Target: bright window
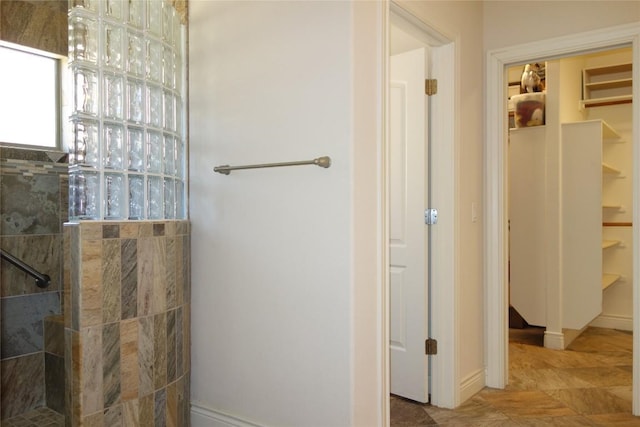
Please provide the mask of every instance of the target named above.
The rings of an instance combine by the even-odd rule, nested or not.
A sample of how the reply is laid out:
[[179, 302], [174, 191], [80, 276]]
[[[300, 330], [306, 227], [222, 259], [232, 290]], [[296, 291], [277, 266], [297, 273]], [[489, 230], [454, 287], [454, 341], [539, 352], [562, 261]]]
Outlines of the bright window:
[[0, 142], [33, 146], [50, 147], [57, 147], [59, 138], [59, 120], [58, 71], [59, 65], [57, 59], [33, 53], [0, 46]]

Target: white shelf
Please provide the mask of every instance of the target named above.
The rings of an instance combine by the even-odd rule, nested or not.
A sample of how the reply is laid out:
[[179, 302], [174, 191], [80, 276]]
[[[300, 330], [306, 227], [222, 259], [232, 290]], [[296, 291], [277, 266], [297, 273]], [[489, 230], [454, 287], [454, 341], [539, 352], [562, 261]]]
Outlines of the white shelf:
[[605, 209], [615, 209], [617, 210], [622, 209], [622, 205], [621, 205], [603, 204], [602, 208]]
[[604, 290], [618, 281], [621, 277], [619, 274], [616, 274], [604, 273], [602, 277], [602, 290]]
[[613, 175], [617, 175], [621, 174], [622, 171], [606, 163], [602, 163], [602, 172], [605, 174]]
[[583, 99], [580, 103], [581, 108], [630, 103], [632, 100], [632, 63], [625, 63], [613, 65], [584, 69], [582, 74], [583, 82]]
[[602, 249], [605, 249], [617, 246], [618, 245], [622, 242], [618, 240], [603, 240], [602, 243]]

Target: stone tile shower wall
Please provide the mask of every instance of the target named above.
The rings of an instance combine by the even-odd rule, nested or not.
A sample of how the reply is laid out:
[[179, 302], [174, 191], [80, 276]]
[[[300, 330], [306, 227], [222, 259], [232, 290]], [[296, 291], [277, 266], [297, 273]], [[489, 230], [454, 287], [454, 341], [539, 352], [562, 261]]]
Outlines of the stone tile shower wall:
[[65, 225], [64, 235], [65, 257], [65, 334], [67, 386], [66, 397], [66, 426], [189, 426], [190, 321], [189, 222], [176, 220], [157, 222], [140, 221], [112, 222], [84, 222]]
[[[51, 278], [51, 285], [45, 289], [37, 288], [34, 279], [5, 261], [0, 265], [1, 361], [1, 418], [5, 419], [27, 412], [32, 409], [46, 405], [59, 412], [63, 412], [61, 396], [64, 390], [63, 336], [59, 335], [59, 340], [55, 342], [55, 326], [52, 315], [60, 315], [62, 306], [62, 225], [67, 217], [68, 186], [67, 163], [56, 163], [43, 151], [1, 147], [0, 152], [0, 247]], [[59, 152], [54, 158], [63, 156]]]

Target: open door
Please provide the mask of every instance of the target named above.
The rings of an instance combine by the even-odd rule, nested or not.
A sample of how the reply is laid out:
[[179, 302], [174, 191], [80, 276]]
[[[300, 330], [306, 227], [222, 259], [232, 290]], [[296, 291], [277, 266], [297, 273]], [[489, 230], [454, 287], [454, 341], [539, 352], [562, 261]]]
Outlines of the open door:
[[428, 102], [425, 93], [425, 80], [427, 73], [427, 49], [421, 48], [391, 56], [390, 119], [390, 169], [389, 174], [390, 224], [390, 359], [391, 393], [420, 402], [427, 402], [429, 398], [428, 359], [425, 350], [425, 342], [428, 336], [428, 231], [424, 215], [428, 200]]

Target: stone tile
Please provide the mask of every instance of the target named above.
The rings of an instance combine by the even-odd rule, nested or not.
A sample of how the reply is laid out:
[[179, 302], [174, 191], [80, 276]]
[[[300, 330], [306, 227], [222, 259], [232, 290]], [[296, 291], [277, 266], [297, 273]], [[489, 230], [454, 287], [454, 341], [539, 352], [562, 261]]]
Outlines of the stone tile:
[[167, 382], [167, 354], [166, 350], [167, 342], [167, 315], [164, 313], [153, 316], [153, 320], [154, 324], [153, 328], [153, 362], [154, 386], [156, 390], [166, 386]]
[[596, 423], [596, 425], [601, 426], [612, 427], [616, 426], [623, 427], [640, 427], [640, 417], [635, 417], [630, 414], [632, 413], [612, 413], [610, 414], [590, 415], [586, 416], [586, 418]]
[[101, 240], [82, 240], [81, 264], [80, 315], [80, 326], [83, 328], [102, 324], [103, 315], [102, 312], [103, 299], [102, 294], [102, 261], [103, 253]]
[[153, 256], [152, 263], [153, 267], [152, 268], [152, 314], [162, 313], [167, 310], [167, 295], [166, 250], [166, 238], [162, 237], [152, 239], [152, 251]]
[[103, 255], [102, 268], [102, 300], [103, 323], [109, 323], [121, 320], [121, 289], [122, 285], [121, 276], [121, 243], [119, 239], [107, 239], [102, 241], [102, 251]]
[[546, 393], [554, 399], [564, 404], [576, 412], [582, 414], [591, 415], [607, 413], [626, 412], [631, 413], [631, 402], [622, 399], [602, 389], [596, 388], [587, 388], [585, 389], [547, 390]]
[[183, 304], [184, 300], [184, 293], [185, 279], [183, 266], [184, 262], [183, 255], [184, 251], [183, 246], [183, 236], [178, 236], [175, 240], [175, 250], [174, 259], [167, 262], [173, 262], [175, 269], [175, 282], [176, 286], [175, 291], [176, 294], [175, 299], [175, 306], [179, 306]]
[[166, 387], [167, 394], [166, 399], [166, 427], [178, 427], [178, 398], [176, 382], [171, 384]]
[[84, 221], [80, 223], [80, 229], [81, 237], [83, 241], [90, 240], [101, 240], [103, 237], [102, 227], [102, 223], [97, 221]]
[[28, 294], [50, 292], [61, 289], [63, 240], [61, 235], [36, 235], [8, 236], [0, 237], [0, 247], [8, 253], [19, 259], [39, 272], [50, 276], [51, 280], [50, 285], [44, 289], [37, 286], [34, 278], [25, 273], [5, 260], [1, 261], [0, 276], [0, 281], [2, 297], [23, 295]]
[[622, 368], [613, 366], [615, 367], [603, 367], [581, 368], [567, 369], [566, 371], [576, 378], [578, 378], [594, 386], [599, 387], [622, 386], [632, 386], [632, 378], [630, 372]]
[[136, 317], [138, 312], [138, 270], [137, 247], [137, 239], [123, 239], [121, 242], [121, 319], [130, 319]]
[[60, 357], [64, 357], [64, 315], [54, 315], [52, 316], [48, 316], [44, 318], [44, 344], [45, 342], [44, 351], [56, 355]]
[[166, 239], [166, 260], [164, 264], [166, 269], [166, 308], [169, 309], [175, 308], [177, 304], [176, 293], [176, 270], [177, 266], [176, 257], [176, 239], [172, 237]]
[[153, 240], [146, 238], [138, 239], [137, 262], [137, 279], [137, 310], [138, 316], [146, 316], [153, 314], [152, 309], [153, 303], [154, 277], [153, 262], [154, 258], [153, 253]]
[[[531, 391], [508, 391], [501, 393], [486, 394], [482, 396], [489, 404], [509, 417], [571, 416], [578, 414], [566, 404], [558, 400], [550, 399], [549, 391], [545, 392], [533, 390]], [[565, 390], [558, 390], [561, 392]]]
[[176, 362], [176, 373], [177, 377], [181, 377], [184, 373], [184, 355], [183, 351], [184, 343], [184, 330], [183, 309], [184, 308], [180, 307], [175, 310], [176, 322], [176, 356], [175, 354]]
[[105, 414], [101, 411], [84, 417], [83, 418], [82, 426], [85, 427], [112, 427], [105, 424], [104, 415]]
[[118, 405], [105, 409], [104, 414], [104, 423], [105, 427], [115, 427], [123, 425], [123, 420], [122, 407], [121, 405]]
[[125, 402], [138, 398], [139, 386], [139, 374], [138, 333], [138, 319], [131, 320], [120, 322], [120, 347], [121, 381], [121, 399]]
[[438, 425], [427, 413], [424, 408], [425, 405], [410, 401], [399, 397], [391, 396], [390, 401], [390, 412], [391, 424], [395, 427], [404, 427], [425, 426]]
[[45, 386], [46, 406], [51, 409], [59, 413], [64, 413], [65, 409], [65, 365], [64, 356], [60, 357], [49, 353], [44, 353], [45, 363]]
[[153, 224], [148, 222], [140, 222], [139, 225], [138, 233], [138, 237], [142, 238], [153, 237]]
[[483, 392], [470, 399], [462, 405], [454, 410], [435, 407], [430, 405], [425, 405], [424, 408], [428, 415], [440, 425], [466, 425], [470, 423], [482, 424], [487, 423], [500, 423], [509, 421], [508, 417], [487, 402], [483, 397]]
[[130, 400], [122, 402], [122, 427], [137, 427], [139, 424], [139, 412], [138, 399]]
[[139, 395], [142, 396], [150, 394], [155, 390], [154, 385], [154, 317], [152, 316], [139, 318], [138, 347], [139, 387]]
[[177, 361], [176, 352], [176, 310], [172, 310], [167, 313], [166, 319], [166, 354], [167, 374], [166, 383], [170, 383], [176, 380], [176, 365]]
[[82, 369], [80, 394], [82, 401], [82, 414], [91, 414], [104, 409], [103, 374], [103, 364], [102, 325], [82, 329], [81, 334], [81, 344], [82, 354], [81, 369]]
[[528, 418], [515, 418], [514, 421], [516, 421], [518, 426], [529, 427], [577, 427], [600, 426], [597, 423], [583, 416], [562, 416], [558, 417], [550, 417]]
[[155, 406], [154, 393], [153, 393], [143, 396], [139, 400], [139, 427], [154, 427], [155, 423]]
[[163, 388], [155, 392], [154, 399], [154, 420], [155, 426], [166, 426], [166, 415], [167, 397], [166, 390], [167, 389]]
[[593, 387], [590, 383], [576, 375], [572, 375], [571, 370], [560, 368], [548, 368], [544, 369], [511, 369], [509, 372], [509, 386], [511, 390], [540, 390]]
[[165, 224], [163, 223], [154, 223], [153, 226], [153, 235], [154, 237], [165, 236]]
[[139, 232], [139, 224], [135, 222], [124, 222], [120, 224], [120, 238], [133, 239], [137, 239]]
[[10, 1], [1, 3], [0, 15], [13, 17], [3, 22], [2, 34], [4, 40], [46, 51], [53, 52], [67, 56], [67, 17], [66, 10], [61, 7], [66, 1], [31, 2]]
[[103, 391], [104, 407], [110, 407], [120, 402], [121, 390], [120, 355], [120, 324], [119, 322], [104, 325], [102, 329], [102, 341], [103, 351], [102, 355], [103, 365]]
[[41, 406], [45, 405], [45, 390], [44, 386], [45, 382], [44, 371], [44, 353], [41, 352], [33, 354], [1, 361], [0, 364], [0, 378], [1, 384], [0, 399], [2, 411], [2, 417], [9, 418], [26, 412]]
[[0, 182], [0, 234], [4, 235], [45, 234], [55, 234], [61, 232], [62, 221], [59, 214], [59, 204], [60, 192], [58, 175], [52, 174], [33, 174], [29, 176], [21, 175], [2, 174]]
[[118, 224], [103, 224], [102, 227], [102, 235], [103, 239], [118, 238], [120, 237], [120, 228]]
[[17, 297], [4, 298], [0, 301], [1, 327], [1, 354], [3, 359], [44, 350], [43, 319], [47, 316], [58, 314], [60, 310], [60, 296], [58, 292], [51, 292]]

